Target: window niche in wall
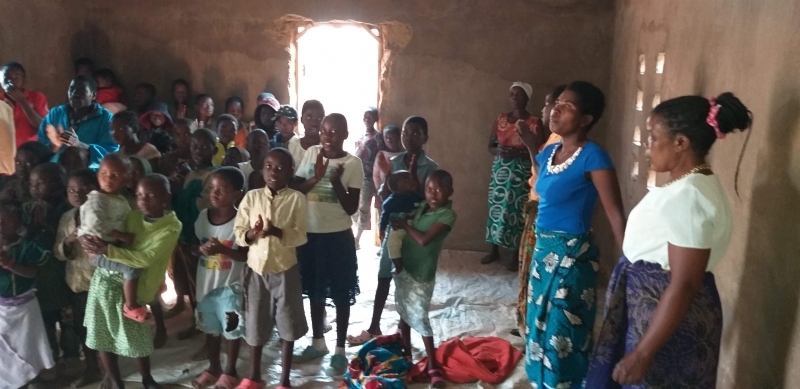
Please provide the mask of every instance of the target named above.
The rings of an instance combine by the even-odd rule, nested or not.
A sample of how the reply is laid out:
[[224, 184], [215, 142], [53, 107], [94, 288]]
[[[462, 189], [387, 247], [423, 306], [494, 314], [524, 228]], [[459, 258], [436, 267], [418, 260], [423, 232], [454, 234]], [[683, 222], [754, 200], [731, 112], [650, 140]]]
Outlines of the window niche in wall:
[[664, 73], [665, 61], [666, 53], [664, 52], [660, 52], [657, 57], [656, 66], [656, 74], [662, 74]]
[[640, 75], [644, 75], [646, 72], [646, 58], [644, 54], [640, 54], [639, 57], [639, 73]]
[[644, 93], [640, 88], [637, 92], [636, 103], [636, 110], [640, 112], [643, 110], [644, 98]]
[[654, 108], [660, 104], [661, 102], [661, 94], [657, 92], [654, 95], [652, 102], [652, 108]]

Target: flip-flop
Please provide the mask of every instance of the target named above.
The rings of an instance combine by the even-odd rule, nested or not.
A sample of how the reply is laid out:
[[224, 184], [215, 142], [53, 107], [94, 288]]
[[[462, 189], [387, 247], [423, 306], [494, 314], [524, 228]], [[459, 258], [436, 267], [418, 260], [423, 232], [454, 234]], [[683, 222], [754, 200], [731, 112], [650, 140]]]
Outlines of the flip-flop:
[[262, 389], [266, 387], [266, 383], [262, 381], [263, 382], [256, 382], [251, 380], [247, 378], [244, 378], [235, 389]]
[[207, 371], [204, 372], [197, 376], [192, 382], [192, 387], [196, 389], [200, 389], [205, 388], [216, 382], [217, 382], [218, 378], [219, 377], [215, 376]]
[[446, 383], [443, 377], [441, 369], [429, 369], [428, 374], [431, 380], [430, 386], [431, 388], [440, 389], [445, 387]]
[[309, 345], [302, 352], [298, 354], [293, 354], [293, 362], [299, 363], [303, 363], [308, 362], [312, 360], [317, 359], [329, 354], [329, 350], [325, 349], [326, 350], [319, 350]]
[[362, 345], [381, 335], [376, 335], [372, 334], [365, 330], [363, 330], [360, 334], [356, 336], [347, 336], [348, 343], [352, 346], [357, 346]]
[[123, 303], [123, 316], [134, 321], [142, 323], [146, 321], [147, 315], [147, 310], [145, 307], [141, 307], [133, 309], [130, 309], [127, 305]]
[[219, 378], [214, 385], [214, 389], [232, 389], [236, 388], [238, 382], [238, 378], [227, 374], [222, 374]]

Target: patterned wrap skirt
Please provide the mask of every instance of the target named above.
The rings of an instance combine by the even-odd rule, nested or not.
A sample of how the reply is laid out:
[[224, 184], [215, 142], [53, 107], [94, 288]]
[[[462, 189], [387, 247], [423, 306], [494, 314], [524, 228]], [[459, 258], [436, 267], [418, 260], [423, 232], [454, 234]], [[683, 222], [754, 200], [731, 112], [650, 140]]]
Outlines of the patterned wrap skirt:
[[537, 227], [534, 252], [529, 281], [526, 341], [526, 372], [533, 388], [541, 389], [550, 388], [581, 388], [586, 374], [590, 357], [592, 331], [596, 310], [595, 300], [599, 252], [591, 232], [576, 234], [550, 231]]
[[486, 242], [512, 250], [518, 250], [525, 223], [522, 211], [530, 195], [530, 187], [528, 183], [531, 176], [531, 162], [529, 158], [518, 158], [506, 159], [496, 156], [494, 160], [488, 198], [489, 215], [486, 228]]
[[517, 323], [520, 334], [524, 334], [526, 330], [526, 324], [530, 270], [536, 241], [535, 222], [538, 212], [538, 201], [529, 201], [525, 207], [526, 218], [524, 231], [522, 235], [519, 253], [519, 261], [518, 276], [519, 282], [517, 312]]
[[586, 380], [586, 388], [715, 388], [722, 332], [722, 310], [721, 303], [713, 274], [709, 272], [705, 273], [701, 290], [695, 296], [688, 312], [675, 332], [654, 356], [643, 381], [636, 385], [622, 386], [613, 381], [612, 374], [617, 363], [628, 353], [632, 351], [643, 335], [662, 295], [670, 283], [670, 273], [657, 264], [640, 261], [631, 263], [624, 256], [613, 271], [606, 296], [606, 305], [603, 323]]
[[87, 330], [86, 345], [91, 349], [110, 353], [129, 358], [140, 358], [148, 356], [153, 352], [153, 340], [148, 323], [140, 323], [124, 317], [123, 312], [124, 297], [123, 292], [123, 274], [112, 272], [102, 268], [98, 268], [93, 275], [87, 300], [84, 324]]
[[435, 279], [427, 282], [419, 282], [409, 275], [408, 272], [403, 271], [398, 274], [394, 275], [395, 285], [395, 295], [396, 309], [402, 320], [424, 337], [433, 337], [433, 332], [429, 318], [430, 304], [435, 286]]

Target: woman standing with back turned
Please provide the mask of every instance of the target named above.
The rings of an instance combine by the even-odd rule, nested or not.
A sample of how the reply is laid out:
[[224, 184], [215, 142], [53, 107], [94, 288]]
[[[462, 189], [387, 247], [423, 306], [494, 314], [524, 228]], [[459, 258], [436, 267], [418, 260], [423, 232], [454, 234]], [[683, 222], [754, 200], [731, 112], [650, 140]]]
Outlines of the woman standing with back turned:
[[528, 293], [526, 371], [533, 388], [581, 388], [588, 368], [592, 329], [595, 317], [595, 291], [599, 266], [599, 254], [591, 229], [591, 217], [599, 196], [617, 243], [621, 247], [625, 223], [619, 186], [613, 164], [604, 149], [587, 139], [587, 134], [600, 118], [605, 106], [604, 94], [597, 87], [587, 82], [577, 81], [568, 85], [566, 89], [557, 99], [550, 118], [550, 131], [562, 137], [562, 141], [548, 146], [540, 153], [536, 155], [543, 140], [524, 127], [519, 131], [534, 158], [539, 173], [535, 188], [540, 197], [536, 227], [536, 240], [530, 274], [530, 288]]
[[715, 388], [722, 332], [722, 309], [712, 270], [725, 254], [732, 235], [732, 216], [726, 193], [705, 158], [715, 142], [738, 129], [743, 131], [751, 126], [751, 113], [732, 93], [724, 93], [718, 97], [709, 99], [698, 96], [683, 96], [663, 102], [654, 109], [648, 121], [650, 136], [648, 147], [652, 169], [657, 172], [668, 172], [671, 180], [661, 187], [653, 188], [630, 213], [630, 223], [625, 235], [622, 258], [612, 274], [606, 297], [606, 314], [587, 378], [587, 387], [596, 388], [628, 387], [645, 388], [685, 387]]

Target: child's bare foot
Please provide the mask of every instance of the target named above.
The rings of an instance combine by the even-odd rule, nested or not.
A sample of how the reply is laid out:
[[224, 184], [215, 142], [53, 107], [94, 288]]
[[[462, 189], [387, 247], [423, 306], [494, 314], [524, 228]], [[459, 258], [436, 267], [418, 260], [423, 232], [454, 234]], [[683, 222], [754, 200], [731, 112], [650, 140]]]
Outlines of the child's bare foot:
[[96, 369], [89, 369], [87, 368], [82, 375], [71, 383], [70, 386], [72, 388], [80, 388], [99, 381], [104, 378], [100, 371]]
[[110, 376], [106, 375], [98, 387], [98, 389], [124, 389], [124, 384], [121, 382], [115, 382]]

